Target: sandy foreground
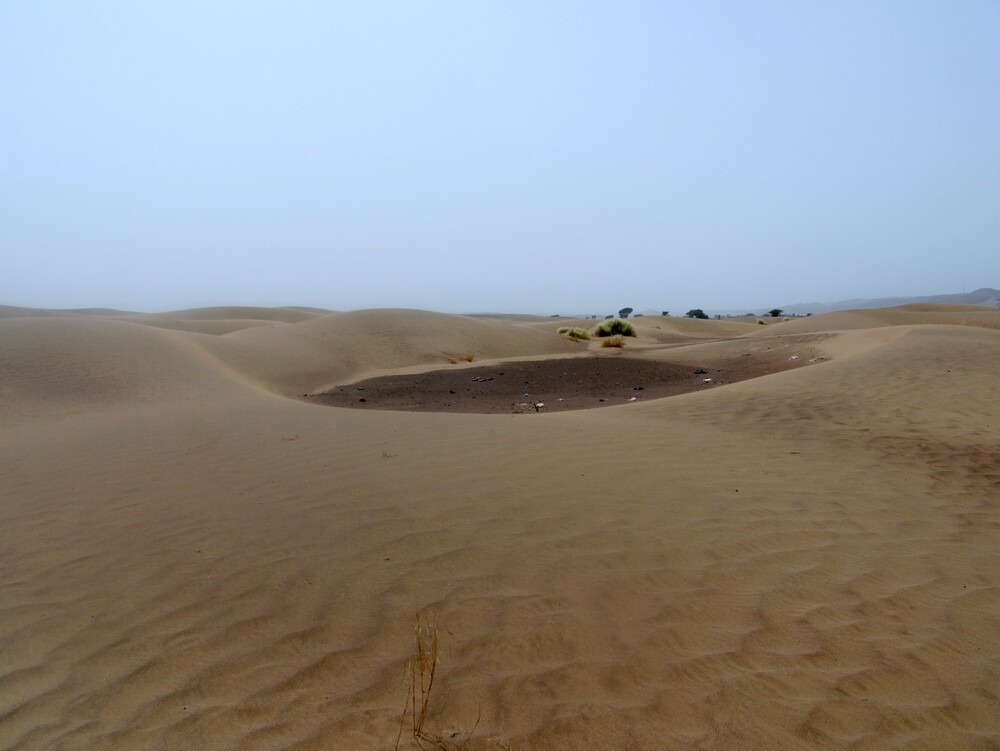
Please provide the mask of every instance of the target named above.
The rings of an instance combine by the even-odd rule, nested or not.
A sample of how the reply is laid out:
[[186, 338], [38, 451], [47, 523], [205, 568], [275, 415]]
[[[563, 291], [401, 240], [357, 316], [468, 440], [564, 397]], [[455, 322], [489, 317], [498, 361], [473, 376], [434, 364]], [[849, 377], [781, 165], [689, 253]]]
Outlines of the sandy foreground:
[[[394, 749], [415, 655], [414, 619], [436, 626], [440, 651], [423, 729], [445, 748], [505, 749], [1000, 749], [1000, 310], [959, 306], [910, 306], [768, 323], [636, 318], [640, 336], [618, 353], [556, 335], [566, 320], [468, 317], [400, 310], [335, 313], [306, 309], [215, 308], [154, 315], [0, 309], [0, 749]], [[623, 357], [706, 369], [745, 356], [771, 374], [661, 398], [617, 393], [602, 408], [515, 414], [332, 407], [302, 399], [366, 379], [586, 357]], [[398, 748], [416, 748], [408, 712]], [[590, 370], [588, 395], [601, 380]]]

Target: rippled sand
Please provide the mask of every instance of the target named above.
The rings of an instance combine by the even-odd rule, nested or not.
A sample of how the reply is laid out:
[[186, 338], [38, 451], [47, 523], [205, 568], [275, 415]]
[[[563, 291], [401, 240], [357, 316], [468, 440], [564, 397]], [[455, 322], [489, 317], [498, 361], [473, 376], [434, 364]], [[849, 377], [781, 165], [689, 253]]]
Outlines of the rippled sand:
[[[437, 625], [441, 651], [426, 727], [455, 747], [473, 731], [466, 749], [990, 749], [1000, 741], [1000, 311], [971, 306], [909, 306], [895, 309], [838, 313], [760, 326], [734, 322], [641, 317], [627, 356], [676, 363], [729, 361], [745, 352], [811, 351], [812, 365], [674, 397], [561, 413], [480, 415], [357, 410], [305, 403], [301, 395], [383, 375], [592, 354], [597, 343], [573, 343], [554, 333], [566, 320], [469, 318], [413, 311], [338, 313], [301, 309], [218, 308], [149, 316], [0, 309], [0, 747], [19, 749], [392, 749], [400, 730], [416, 614]], [[406, 731], [398, 747], [416, 748]]]

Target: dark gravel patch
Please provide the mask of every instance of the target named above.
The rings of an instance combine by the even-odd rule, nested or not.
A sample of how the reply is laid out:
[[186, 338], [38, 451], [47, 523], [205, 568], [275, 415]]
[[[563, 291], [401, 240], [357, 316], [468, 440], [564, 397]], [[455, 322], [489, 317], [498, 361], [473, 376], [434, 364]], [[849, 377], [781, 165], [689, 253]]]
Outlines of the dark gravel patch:
[[337, 387], [327, 392], [304, 396], [307, 401], [332, 406], [384, 410], [450, 412], [489, 414], [550, 412], [603, 407], [661, 398], [712, 388], [804, 365], [805, 358], [792, 361], [786, 357], [760, 357], [747, 354], [724, 361], [715, 361], [709, 366], [660, 362], [619, 356], [592, 356], [577, 358], [504, 363], [480, 367], [439, 370], [419, 374], [384, 376]]

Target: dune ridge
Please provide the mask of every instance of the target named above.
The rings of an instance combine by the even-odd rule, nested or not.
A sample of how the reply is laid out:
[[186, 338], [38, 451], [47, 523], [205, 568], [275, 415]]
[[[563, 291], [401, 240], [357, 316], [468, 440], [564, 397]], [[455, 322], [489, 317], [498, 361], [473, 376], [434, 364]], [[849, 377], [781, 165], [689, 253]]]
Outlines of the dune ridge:
[[18, 315], [0, 318], [0, 722], [0, 747], [16, 749], [389, 749], [397, 737], [415, 613], [437, 622], [443, 650], [428, 723], [445, 738], [475, 730], [467, 749], [995, 748], [1000, 742], [1000, 550], [994, 540], [1000, 521], [1000, 312], [908, 305], [903, 309], [835, 313], [756, 326], [735, 322], [637, 318], [640, 337], [626, 346], [628, 356], [677, 362], [814, 349], [822, 362], [696, 393], [593, 410], [533, 415], [364, 412], [304, 403], [300, 394], [381, 374], [512, 359], [580, 356], [597, 343], [574, 343], [554, 333], [564, 323], [467, 317], [403, 310], [289, 314], [226, 309], [149, 316]]

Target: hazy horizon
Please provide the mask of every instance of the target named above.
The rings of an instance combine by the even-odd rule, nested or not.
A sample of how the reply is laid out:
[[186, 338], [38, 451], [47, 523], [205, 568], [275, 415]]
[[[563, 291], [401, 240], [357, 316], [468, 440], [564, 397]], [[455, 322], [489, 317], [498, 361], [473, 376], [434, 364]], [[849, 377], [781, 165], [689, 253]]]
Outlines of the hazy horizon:
[[629, 305], [638, 310], [734, 309], [870, 298], [944, 294], [998, 286], [1000, 274], [1000, 150], [994, 124], [1000, 120], [1000, 5], [983, 0], [953, 5], [893, 2], [806, 6], [786, 1], [747, 7], [648, 3], [348, 4], [295, 2], [276, 6], [236, 3], [3, 5], [0, 16], [0, 304], [55, 308], [105, 307], [150, 311], [221, 305], [311, 306], [341, 310], [402, 306], [449, 312], [601, 313]]
[[[383, 306], [376, 308], [326, 308], [322, 306], [311, 306], [294, 303], [266, 305], [236, 302], [200, 305], [189, 308], [119, 308], [95, 305], [68, 307], [21, 306], [0, 300], [0, 306], [23, 307], [27, 310], [35, 308], [42, 310], [74, 312], [91, 311], [106, 311], [110, 314], [150, 314], [155, 315], [201, 309], [238, 308], [280, 308], [326, 310], [332, 313], [358, 312], [372, 310], [409, 310], [472, 316], [513, 315], [572, 318], [577, 317], [608, 317], [616, 314], [625, 307], [631, 307], [630, 316], [659, 315], [666, 313], [671, 316], [685, 317], [690, 307], [677, 307], [666, 310], [654, 306], [640, 307], [622, 305], [578, 310], [545, 311], [541, 309], [521, 309], [515, 310], [491, 309], [447, 310], [429, 307]], [[825, 311], [826, 306], [852, 302], [866, 303], [876, 300], [907, 300], [911, 298], [891, 295], [883, 298], [851, 298], [842, 300], [783, 302], [777, 307], [797, 308], [814, 306], [818, 309], [808, 314], [830, 312], [847, 309], [838, 306]], [[749, 314], [764, 315], [774, 304], [769, 303], [739, 307], [709, 307], [702, 309], [712, 315], [721, 314], [726, 317], [736, 317]], [[933, 294], [935, 295], [917, 295], [913, 298], [947, 296], [964, 293]], [[788, 310], [787, 315], [805, 315], [805, 312], [793, 312]], [[862, 309], [871, 307], [863, 304]]]

